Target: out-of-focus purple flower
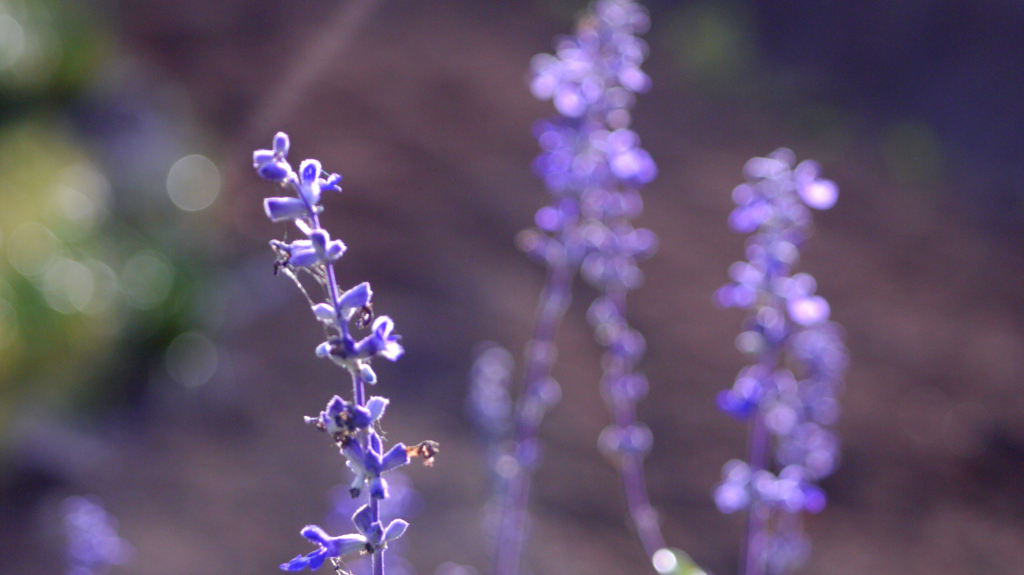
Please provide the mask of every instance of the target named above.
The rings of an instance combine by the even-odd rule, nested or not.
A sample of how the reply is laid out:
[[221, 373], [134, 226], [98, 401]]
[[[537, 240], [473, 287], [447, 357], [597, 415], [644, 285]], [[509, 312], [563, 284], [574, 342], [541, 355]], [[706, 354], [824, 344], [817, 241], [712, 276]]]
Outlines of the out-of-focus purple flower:
[[110, 567], [126, 563], [133, 553], [131, 545], [117, 534], [117, 522], [103, 507], [98, 498], [92, 497], [71, 496], [64, 500], [61, 505], [67, 542], [67, 552], [71, 575], [99, 575], [109, 572]]
[[495, 344], [488, 343], [475, 359], [470, 373], [470, 390], [467, 399], [467, 409], [477, 424], [485, 431], [492, 442], [504, 441], [506, 433], [511, 429], [513, 404], [509, 389], [514, 360], [511, 354], [505, 349]]

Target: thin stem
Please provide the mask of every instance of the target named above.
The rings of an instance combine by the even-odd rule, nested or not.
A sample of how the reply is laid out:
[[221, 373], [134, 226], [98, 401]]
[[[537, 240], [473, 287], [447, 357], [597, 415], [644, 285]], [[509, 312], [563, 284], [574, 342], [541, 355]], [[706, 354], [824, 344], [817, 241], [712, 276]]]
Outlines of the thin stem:
[[[623, 454], [620, 467], [628, 507], [642, 545], [648, 557], [652, 557], [659, 550], [665, 547], [665, 542], [649, 499], [643, 469], [643, 457], [637, 454]], [[624, 429], [635, 424], [637, 420], [635, 403], [628, 401], [614, 401], [612, 405], [613, 415], [617, 426]], [[605, 294], [613, 303], [619, 316], [625, 321], [627, 289], [619, 284], [607, 287]], [[619, 356], [618, 361], [612, 362], [611, 371], [611, 378], [620, 378], [629, 374], [633, 370], [632, 360], [621, 352], [617, 352]]]
[[[335, 310], [337, 323], [342, 331], [342, 335], [348, 335], [348, 325], [342, 316], [340, 308], [338, 308], [339, 295], [339, 291], [333, 266], [333, 262], [327, 261], [325, 265], [328, 281], [328, 288], [331, 299], [331, 305]], [[321, 229], [319, 218], [314, 206], [306, 202], [307, 208], [311, 214], [314, 229]], [[359, 379], [356, 375], [353, 375], [354, 382]], [[305, 203], [305, 197], [299, 193]], [[361, 388], [361, 381], [357, 388]]]
[[[574, 273], [564, 261], [551, 267], [548, 283], [541, 297], [534, 329], [533, 338], [528, 345], [527, 362], [524, 372], [523, 388], [517, 404], [513, 436], [517, 447], [536, 439], [541, 419], [527, 412], [526, 405], [539, 383], [549, 376], [552, 368], [554, 339], [570, 298], [569, 289]], [[521, 465], [516, 474], [508, 479], [499, 517], [494, 571], [496, 575], [518, 575], [524, 541], [526, 510], [533, 469]]]
[[[764, 534], [770, 511], [754, 499], [749, 510], [746, 536], [742, 545], [741, 562], [742, 575], [764, 575]], [[749, 432], [748, 453], [749, 468], [751, 475], [768, 468], [771, 449], [770, 437], [759, 405], [754, 412]], [[780, 342], [768, 343], [768, 338], [766, 333], [766, 348], [760, 353], [759, 364], [762, 377], [771, 377], [777, 367], [780, 358], [781, 346]], [[781, 318], [784, 311], [781, 302], [777, 296], [772, 296], [769, 305], [779, 311]], [[770, 287], [775, 275], [769, 270], [765, 276], [765, 283]]]
[[[748, 517], [747, 531], [741, 552], [742, 570], [742, 575], [763, 575], [764, 570], [763, 553], [763, 535], [767, 519], [764, 507], [755, 500], [751, 505]], [[762, 413], [758, 409], [754, 414], [750, 430], [748, 459], [751, 473], [755, 473], [767, 467], [770, 444]]]
[[[372, 558], [371, 557], [373, 575], [383, 575], [384, 571], [383, 547], [379, 547], [373, 551]], [[370, 495], [370, 507], [372, 519], [374, 522], [379, 521], [379, 500]]]

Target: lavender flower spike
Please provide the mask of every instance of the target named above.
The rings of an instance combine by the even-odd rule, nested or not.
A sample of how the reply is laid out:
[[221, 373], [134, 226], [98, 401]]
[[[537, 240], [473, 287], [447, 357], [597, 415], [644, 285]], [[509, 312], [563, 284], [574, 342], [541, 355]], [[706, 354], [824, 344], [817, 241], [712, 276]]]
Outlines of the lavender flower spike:
[[[534, 132], [542, 151], [532, 165], [553, 196], [551, 204], [540, 209], [534, 218], [538, 229], [522, 231], [517, 239], [520, 248], [548, 267], [549, 281], [541, 297], [533, 338], [528, 347], [523, 390], [517, 403], [512, 432], [517, 471], [505, 481], [498, 527], [495, 572], [499, 575], [517, 575], [524, 542], [524, 518], [532, 470], [538, 459], [539, 446], [536, 437], [542, 417], [561, 395], [550, 374], [555, 355], [554, 337], [571, 296], [571, 284], [577, 272], [605, 292], [603, 299], [613, 311], [594, 326], [602, 343], [608, 347], [606, 381], [630, 378], [633, 366], [643, 353], [643, 338], [625, 323], [625, 291], [637, 287], [643, 277], [634, 262], [654, 252], [655, 236], [647, 230], [634, 230], [629, 221], [640, 213], [642, 203], [637, 190], [656, 176], [657, 167], [649, 154], [640, 147], [638, 134], [628, 129], [636, 93], [647, 91], [651, 79], [639, 68], [647, 53], [647, 44], [638, 37], [650, 24], [646, 10], [633, 0], [595, 0], [578, 21], [574, 35], [556, 40], [554, 55], [542, 54], [533, 57], [531, 90], [538, 99], [551, 101], [561, 116], [535, 124]], [[649, 556], [665, 546], [648, 502], [640, 461], [650, 442], [648, 429], [636, 423], [633, 401], [611, 405], [617, 426], [603, 435], [603, 444], [620, 457], [631, 512]]]
[[[373, 575], [384, 575], [383, 552], [387, 542], [402, 535], [409, 524], [398, 518], [383, 528], [380, 518], [380, 502], [388, 497], [387, 484], [381, 475], [409, 462], [412, 455], [422, 457], [425, 464], [432, 465], [439, 448], [435, 442], [425, 441], [408, 450], [401, 442], [386, 450], [374, 427], [384, 415], [389, 400], [382, 397], [367, 398], [365, 386], [377, 384], [377, 377], [369, 362], [378, 355], [394, 362], [403, 352], [399, 337], [394, 331], [394, 322], [387, 316], [378, 317], [370, 326], [372, 291], [368, 283], [363, 282], [343, 293], [339, 290], [334, 264], [347, 249], [340, 240], [333, 240], [320, 224], [322, 191], [340, 191], [341, 176], [335, 173], [325, 177], [319, 161], [310, 159], [302, 162], [296, 175], [287, 162], [288, 136], [280, 132], [274, 139], [273, 150], [257, 150], [254, 154], [254, 166], [261, 177], [278, 183], [294, 192], [295, 197], [275, 197], [264, 200], [265, 213], [274, 222], [291, 222], [307, 237], [287, 243], [275, 240], [270, 242], [277, 256], [274, 269], [293, 279], [308, 298], [313, 316], [325, 326], [328, 340], [317, 347], [316, 356], [329, 358], [346, 370], [352, 379], [353, 395], [352, 402], [335, 395], [317, 417], [307, 417], [306, 421], [330, 435], [354, 475], [351, 491], [353, 497], [369, 491], [368, 502], [352, 517], [358, 533], [332, 537], [315, 525], [302, 529], [302, 535], [319, 546], [312, 553], [298, 556], [280, 566], [285, 571], [316, 570], [329, 558], [337, 566], [341, 557], [355, 553], [371, 554]], [[314, 303], [297, 277], [298, 273], [308, 273], [324, 291], [319, 303]], [[371, 332], [358, 341], [352, 330], [369, 327]]]

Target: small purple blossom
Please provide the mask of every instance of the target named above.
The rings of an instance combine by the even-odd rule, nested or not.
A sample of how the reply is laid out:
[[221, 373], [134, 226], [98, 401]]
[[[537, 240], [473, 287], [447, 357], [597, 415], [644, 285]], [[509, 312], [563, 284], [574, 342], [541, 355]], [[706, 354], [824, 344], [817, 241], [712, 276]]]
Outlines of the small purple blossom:
[[353, 497], [357, 497], [368, 483], [370, 493], [373, 498], [382, 499], [387, 497], [387, 483], [380, 475], [410, 462], [407, 448], [401, 443], [396, 444], [388, 451], [384, 453], [379, 435], [371, 431], [368, 435], [368, 441], [365, 447], [357, 440], [353, 438], [347, 438], [342, 444], [342, 454], [346, 457], [348, 466], [354, 473], [355, 477], [350, 487], [350, 492]]
[[294, 174], [289, 164], [286, 160], [289, 147], [289, 137], [283, 133], [277, 133], [273, 139], [273, 150], [256, 150], [253, 155], [253, 164], [258, 176], [271, 181], [282, 182], [294, 179]]
[[366, 360], [379, 355], [391, 361], [395, 361], [405, 352], [400, 343], [402, 337], [394, 332], [394, 323], [388, 316], [380, 316], [374, 321], [369, 335], [357, 342], [348, 334], [332, 337], [318, 346], [315, 354], [319, 357], [331, 358], [335, 363], [348, 368], [357, 360]]
[[386, 398], [375, 396], [368, 399], [364, 407], [350, 402], [336, 395], [330, 400], [325, 408], [318, 417], [306, 417], [306, 422], [316, 424], [334, 437], [344, 437], [352, 434], [359, 430], [366, 429], [382, 417], [389, 402]]
[[408, 523], [400, 519], [396, 519], [389, 523], [387, 527], [383, 527], [379, 521], [374, 519], [370, 505], [364, 505], [351, 517], [358, 533], [331, 537], [319, 527], [315, 525], [308, 525], [300, 531], [301, 535], [318, 545], [318, 549], [306, 555], [299, 555], [290, 561], [280, 566], [284, 571], [300, 571], [306, 568], [316, 570], [329, 558], [339, 558], [358, 553], [372, 553], [384, 547], [387, 543], [400, 537], [407, 529]]

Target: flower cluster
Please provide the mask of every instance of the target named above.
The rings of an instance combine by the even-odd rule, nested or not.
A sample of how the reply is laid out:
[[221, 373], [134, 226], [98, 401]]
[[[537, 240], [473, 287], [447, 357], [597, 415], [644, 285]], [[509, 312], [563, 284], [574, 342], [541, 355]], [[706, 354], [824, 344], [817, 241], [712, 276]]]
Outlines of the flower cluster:
[[839, 192], [833, 182], [819, 177], [819, 165], [808, 160], [794, 166], [793, 152], [783, 148], [764, 158], [753, 158], [743, 168], [749, 181], [732, 191], [736, 207], [729, 217], [730, 226], [739, 233], [752, 233], [746, 245], [747, 261], [734, 263], [728, 271], [732, 281], [716, 292], [718, 304], [751, 310], [737, 341], [737, 348], [756, 357], [756, 363], [741, 370], [732, 387], [719, 393], [718, 407], [735, 418], [751, 421], [750, 461], [729, 461], [723, 469], [723, 482], [715, 489], [715, 502], [725, 514], [749, 508], [751, 517], [747, 546], [746, 573], [786, 573], [802, 563], [809, 549], [799, 521], [800, 512], [819, 513], [825, 506], [825, 493], [815, 484], [834, 470], [838, 459], [838, 441], [830, 429], [839, 415], [837, 396], [842, 387], [847, 358], [840, 326], [829, 321], [830, 307], [825, 299], [815, 294], [816, 281], [806, 273], [790, 274], [799, 257], [799, 246], [807, 238], [811, 221], [810, 208], [827, 209], [835, 204]]
[[[335, 395], [317, 417], [307, 417], [306, 421], [330, 435], [354, 476], [349, 492], [353, 499], [368, 491], [368, 501], [351, 517], [357, 533], [331, 537], [315, 524], [305, 527], [300, 533], [316, 545], [317, 549], [281, 565], [285, 571], [319, 568], [328, 558], [337, 564], [345, 555], [371, 554], [373, 575], [383, 575], [383, 551], [388, 543], [402, 535], [409, 524], [398, 518], [384, 526], [380, 519], [379, 502], [388, 497], [388, 485], [382, 475], [408, 463], [413, 456], [421, 456], [429, 465], [437, 451], [437, 444], [428, 440], [410, 448], [399, 442], [386, 450], [375, 426], [385, 412], [389, 400], [382, 397], [366, 397], [365, 386], [377, 384], [377, 376], [371, 366], [372, 358], [379, 356], [394, 362], [403, 354], [400, 338], [394, 331], [394, 323], [387, 315], [372, 319], [372, 288], [365, 281], [343, 292], [339, 289], [333, 265], [347, 250], [341, 240], [333, 240], [320, 224], [321, 202], [323, 191], [340, 191], [341, 175], [324, 173], [318, 160], [304, 160], [296, 174], [287, 160], [289, 140], [286, 134], [277, 133], [271, 150], [256, 150], [253, 157], [256, 174], [291, 191], [292, 196], [266, 198], [263, 203], [266, 215], [273, 222], [292, 222], [306, 238], [287, 242], [275, 240], [269, 242], [277, 257], [274, 270], [290, 276], [308, 296], [297, 277], [300, 272], [311, 275], [322, 289], [325, 301], [308, 301], [312, 314], [323, 325], [327, 338], [314, 350], [317, 357], [328, 358], [349, 372], [353, 386], [353, 401]], [[353, 329], [368, 328], [370, 332], [360, 339], [353, 334]]]
[[539, 54], [532, 59], [531, 91], [540, 100], [551, 99], [561, 116], [536, 123], [533, 131], [543, 152], [533, 162], [534, 171], [544, 182], [554, 197], [554, 203], [538, 210], [535, 220], [538, 229], [525, 232], [520, 238], [520, 247], [549, 265], [577, 266], [586, 254], [585, 238], [578, 226], [582, 210], [639, 213], [639, 197], [630, 192], [654, 179], [658, 169], [649, 154], [640, 147], [639, 136], [628, 128], [636, 93], [646, 91], [650, 85], [649, 77], [639, 68], [647, 53], [647, 44], [635, 35], [646, 31], [649, 21], [646, 10], [631, 0], [600, 0], [579, 20], [575, 35], [556, 40], [556, 54]]
[[383, 548], [386, 543], [400, 537], [408, 527], [408, 523], [400, 519], [395, 519], [385, 528], [374, 518], [370, 505], [364, 505], [351, 517], [358, 533], [334, 537], [328, 536], [319, 526], [309, 525], [302, 529], [300, 533], [314, 544], [318, 545], [318, 549], [304, 556], [300, 555], [291, 561], [281, 566], [285, 571], [299, 571], [305, 568], [316, 570], [329, 558], [338, 558], [363, 552], [372, 554]]
[[[400, 471], [389, 473], [387, 506], [380, 509], [380, 525], [388, 525], [400, 517], [410, 518], [421, 511], [421, 495], [413, 488], [411, 479]], [[329, 493], [331, 507], [325, 520], [327, 526], [343, 526], [349, 524], [354, 514], [362, 507], [358, 501], [352, 498], [347, 485], [336, 485]], [[414, 569], [402, 555], [406, 543], [405, 539], [393, 539], [387, 542], [388, 556], [388, 575], [414, 575]], [[371, 566], [368, 556], [345, 561], [343, 570], [351, 575], [370, 575]]]

